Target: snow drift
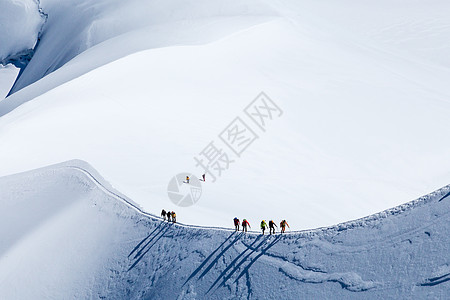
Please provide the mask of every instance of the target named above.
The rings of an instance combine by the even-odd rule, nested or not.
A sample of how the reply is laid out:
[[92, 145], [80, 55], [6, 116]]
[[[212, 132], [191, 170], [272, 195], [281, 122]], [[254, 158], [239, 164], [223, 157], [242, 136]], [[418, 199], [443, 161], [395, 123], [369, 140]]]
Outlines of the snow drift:
[[[169, 224], [154, 216], [141, 212], [130, 199], [116, 191], [89, 165], [80, 161], [71, 161], [28, 172], [0, 178], [0, 295], [1, 299], [94, 299], [280, 299], [314, 298], [319, 299], [431, 299], [443, 299], [448, 293], [450, 276], [449, 245], [449, 214], [450, 186], [406, 204], [365, 218], [326, 228], [289, 233], [285, 235], [265, 236], [255, 233], [242, 234], [227, 229], [195, 227], [179, 223]], [[259, 220], [249, 219], [255, 229]], [[177, 215], [181, 221], [186, 217], [181, 214]]]

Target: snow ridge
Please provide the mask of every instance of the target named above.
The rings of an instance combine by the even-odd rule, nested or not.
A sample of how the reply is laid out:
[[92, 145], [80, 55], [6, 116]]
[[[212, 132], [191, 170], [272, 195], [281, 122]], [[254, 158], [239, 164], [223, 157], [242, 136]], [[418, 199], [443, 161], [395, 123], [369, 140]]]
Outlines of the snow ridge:
[[[0, 102], [0, 153], [1, 175], [12, 174], [78, 157], [91, 162], [121, 190], [148, 211], [165, 205], [167, 183], [181, 168], [196, 173], [193, 158], [209, 142], [263, 89], [287, 113], [259, 140], [240, 163], [231, 168], [220, 185], [209, 185], [197, 207], [201, 215], [188, 214], [189, 208], [178, 208], [179, 213], [192, 217], [186, 221], [191, 224], [228, 226], [227, 218], [242, 199], [249, 199], [249, 205], [242, 208], [242, 217], [258, 220], [261, 216], [253, 207], [264, 201], [264, 215], [279, 219], [300, 220], [290, 225], [295, 229], [327, 226], [362, 217], [409, 201], [449, 183], [449, 142], [441, 136], [449, 136], [448, 71], [389, 51], [389, 44], [372, 45], [360, 34], [351, 34], [347, 28], [357, 23], [354, 19], [330, 22], [320, 6], [329, 6], [344, 12], [346, 8], [331, 2], [316, 7], [316, 3], [286, 1], [292, 8], [277, 4], [266, 5], [256, 0], [234, 3], [219, 1], [178, 1], [173, 2], [145, 1], [50, 1], [41, 2], [49, 17], [36, 53], [16, 83], [14, 90], [27, 86]], [[369, 25], [379, 32], [396, 22], [403, 11], [397, 7], [389, 17]], [[271, 200], [284, 197], [286, 208], [280, 205], [267, 209]], [[259, 185], [242, 185], [240, 178], [258, 178]], [[17, 148], [23, 149], [24, 156], [34, 158], [16, 163]], [[179, 132], [179, 125], [158, 127], [165, 124], [190, 124], [189, 132]], [[434, 14], [423, 12], [416, 16], [421, 20], [431, 18]], [[290, 211], [304, 211], [301, 219]], [[392, 4], [376, 2], [379, 9]], [[123, 161], [111, 163], [116, 157], [125, 157]], [[177, 9], [184, 2], [188, 11]], [[84, 146], [98, 144], [95, 150]], [[415, 3], [417, 11], [424, 6]], [[359, 10], [351, 10], [357, 17]], [[126, 140], [131, 144], [116, 143]]]
[[[39, 297], [68, 298], [216, 299], [275, 299], [282, 295], [286, 299], [311, 298], [329, 299], [333, 298], [348, 299], [443, 298], [448, 291], [449, 201], [438, 201], [449, 191], [447, 187], [404, 205], [363, 219], [330, 227], [272, 236], [263, 236], [254, 232], [247, 234], [224, 228], [211, 228], [162, 222], [160, 218], [144, 212], [128, 198], [115, 190], [86, 162], [76, 160], [20, 174], [0, 178], [0, 231], [7, 228], [9, 232], [26, 225], [20, 234], [11, 239], [3, 232], [5, 242], [0, 249], [0, 298], [26, 299]], [[52, 204], [56, 210], [43, 220], [39, 215], [49, 213], [35, 208], [43, 206], [52, 211]], [[11, 219], [13, 210], [20, 211], [24, 220]], [[34, 255], [22, 255], [33, 249]]]
[[[303, 236], [310, 236], [327, 232], [338, 232], [365, 226], [371, 226], [372, 223], [377, 222], [385, 218], [403, 213], [439, 198], [438, 203], [450, 195], [450, 184], [412, 201], [390, 208], [378, 213], [358, 219], [345, 222], [331, 226], [317, 228], [315, 229], [287, 231], [286, 234], [299, 234]], [[153, 214], [146, 212], [137, 204], [126, 196], [115, 190], [103, 178], [98, 180], [99, 173], [86, 162], [79, 160], [73, 160], [52, 166], [54, 167], [68, 168], [79, 171], [85, 174], [103, 190], [114, 197], [130, 206], [142, 215], [158, 220], [162, 220], [162, 218]], [[186, 224], [179, 222], [176, 225], [186, 227], [195, 228], [215, 230], [234, 231], [233, 229], [223, 227], [207, 226], [201, 226]], [[254, 233], [259, 234], [259, 231], [251, 230], [247, 230], [250, 234]]]

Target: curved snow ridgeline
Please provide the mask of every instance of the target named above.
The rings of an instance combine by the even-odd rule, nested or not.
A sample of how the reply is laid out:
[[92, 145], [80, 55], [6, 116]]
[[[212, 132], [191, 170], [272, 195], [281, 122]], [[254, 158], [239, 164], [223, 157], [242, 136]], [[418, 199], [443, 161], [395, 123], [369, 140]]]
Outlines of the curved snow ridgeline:
[[[39, 4], [48, 17], [43, 30], [39, 45], [33, 53], [33, 58], [16, 80], [10, 92], [11, 95], [36, 82], [60, 68], [80, 54], [106, 41], [109, 42], [87, 55], [87, 61], [71, 66], [69, 72], [64, 72], [51, 81], [42, 83], [21, 95], [28, 100], [100, 66], [135, 52], [148, 49], [178, 45], [202, 44], [223, 37], [236, 31], [272, 18], [275, 13], [268, 5], [256, 0], [246, 0], [225, 4], [220, 0], [197, 1], [187, 0], [173, 0], [164, 2], [148, 0], [99, 0], [95, 1], [85, 0], [72, 1], [46, 0]], [[13, 100], [15, 107], [23, 103], [20, 99]], [[38, 34], [38, 30], [27, 35], [31, 37]], [[13, 36], [8, 39], [14, 41], [19, 40]]]
[[[163, 222], [158, 217], [142, 213], [131, 200], [117, 192], [89, 165], [81, 161], [70, 161], [65, 163], [23, 173], [0, 178], [0, 298], [5, 299], [199, 299], [362, 299], [443, 299], [448, 292], [450, 278], [449, 237], [450, 222], [449, 213], [450, 185], [407, 204], [362, 219], [330, 227], [272, 236], [251, 233], [245, 234], [227, 229], [199, 227]], [[259, 220], [249, 220], [255, 230]], [[178, 219], [183, 220], [183, 215], [177, 215]]]
[[[18, 173], [78, 157], [91, 163], [116, 187], [152, 214], [167, 203], [167, 184], [178, 173], [189, 172], [199, 177], [206, 171], [193, 158], [207, 160], [200, 154], [211, 142], [234, 162], [224, 172], [212, 172], [219, 179], [213, 185], [209, 173], [201, 197], [195, 207], [176, 208], [189, 224], [226, 226], [236, 207], [240, 207], [241, 218], [258, 219], [260, 215], [278, 219], [286, 218], [295, 229], [326, 226], [372, 214], [419, 197], [450, 182], [450, 120], [450, 73], [448, 55], [450, 20], [448, 16], [449, 1], [433, 0], [433, 6], [421, 1], [387, 0], [371, 1], [341, 0], [306, 1], [288, 0], [271, 1], [259, 0], [232, 1], [216, 0], [98, 0], [45, 0], [40, 3], [48, 17], [40, 42], [32, 59], [18, 79], [11, 95], [0, 102], [0, 176]], [[284, 111], [262, 129], [244, 111], [262, 90]], [[238, 116], [258, 137], [239, 157], [224, 136], [218, 137]], [[244, 141], [256, 136], [239, 136]]]

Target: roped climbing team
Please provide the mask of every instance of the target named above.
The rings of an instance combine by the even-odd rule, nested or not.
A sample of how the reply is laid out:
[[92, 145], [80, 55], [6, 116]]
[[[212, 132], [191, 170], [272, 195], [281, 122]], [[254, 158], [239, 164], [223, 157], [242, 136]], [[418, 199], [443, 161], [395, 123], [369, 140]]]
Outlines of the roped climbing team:
[[[275, 234], [275, 227], [278, 227], [273, 220], [270, 220], [268, 226], [265, 220], [261, 220], [260, 227], [262, 231], [263, 236], [264, 235], [266, 228], [269, 227], [269, 233], [271, 234]], [[247, 232], [247, 227], [251, 228], [249, 222], [245, 219], [244, 218], [241, 224], [240, 221], [236, 216], [233, 220], [236, 232], [240, 230], [239, 226], [242, 225], [242, 230], [243, 232]], [[281, 233], [285, 233], [286, 227], [286, 225], [289, 229], [290, 227], [286, 220], [282, 220], [280, 223]]]
[[[251, 229], [250, 223], [244, 218], [241, 224], [240, 221], [236, 216], [233, 220], [235, 228], [235, 231], [240, 231], [240, 225], [242, 225], [242, 231], [247, 233], [247, 227]], [[268, 226], [265, 220], [261, 220], [260, 227], [264, 236], [266, 228], [269, 227], [269, 234], [275, 234], [275, 228], [277, 226], [273, 220], [270, 220]], [[167, 221], [170, 222], [176, 223], [176, 215], [174, 211], [169, 211], [167, 212], [163, 209], [161, 213], [161, 216], [165, 222], [167, 216]], [[285, 232], [287, 226], [289, 229], [290, 227], [285, 219], [280, 222], [281, 234]], [[186, 181], [183, 182], [189, 184], [190, 180], [189, 176], [186, 176]], [[205, 181], [205, 173], [200, 180]]]
[[[266, 228], [269, 227], [269, 234], [276, 234], [275, 227], [278, 227], [273, 220], [270, 220], [268, 226], [265, 220], [261, 220], [260, 227], [262, 231], [263, 236], [264, 235]], [[247, 228], [251, 228], [250, 223], [245, 219], [243, 219], [242, 224], [240, 221], [236, 216], [233, 220], [235, 228], [235, 231], [240, 231], [240, 225], [242, 226], [242, 230], [243, 232], [247, 232]], [[161, 216], [165, 222], [167, 216], [167, 221], [170, 222], [176, 223], [176, 213], [173, 211], [169, 211], [167, 212], [163, 209], [161, 213]], [[281, 234], [285, 233], [286, 227], [286, 225], [289, 229], [290, 227], [286, 220], [282, 220], [280, 223]]]

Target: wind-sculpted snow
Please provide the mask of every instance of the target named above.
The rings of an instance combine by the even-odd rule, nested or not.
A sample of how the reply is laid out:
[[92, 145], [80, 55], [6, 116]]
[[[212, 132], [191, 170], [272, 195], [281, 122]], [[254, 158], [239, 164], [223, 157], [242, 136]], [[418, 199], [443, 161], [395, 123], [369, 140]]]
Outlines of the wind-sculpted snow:
[[[11, 91], [11, 95], [57, 70], [83, 52], [103, 42], [110, 40], [107, 44], [89, 54], [80, 65], [79, 62], [49, 82], [45, 83], [31, 93], [34, 98], [50, 89], [112, 61], [141, 50], [185, 44], [200, 44], [221, 38], [236, 31], [264, 21], [274, 14], [268, 6], [256, 0], [247, 0], [224, 5], [221, 0], [207, 1], [176, 0], [163, 2], [148, 0], [102, 0], [92, 1], [88, 0], [74, 1], [47, 0], [41, 4], [48, 17], [39, 46], [33, 54], [34, 58], [17, 79]], [[16, 106], [23, 104], [17, 99]], [[23, 97], [30, 98], [26, 93]]]
[[293, 265], [289, 266], [280, 267], [280, 272], [292, 279], [307, 283], [316, 283], [333, 282], [337, 282], [344, 288], [351, 291], [358, 292], [365, 291], [370, 289], [376, 287], [376, 283], [371, 281], [367, 281], [362, 280], [360, 276], [353, 272], [339, 273], [335, 273], [329, 274], [325, 272], [321, 272], [304, 270], [300, 269], [297, 266]]
[[11, 63], [18, 67], [25, 67], [32, 55], [35, 46], [38, 41], [39, 36], [46, 19], [46, 14], [40, 9], [38, 0], [23, 0], [19, 1], [9, 0], [2, 0], [0, 7], [0, 23], [1, 27], [0, 38], [0, 64], [6, 65]]
[[449, 287], [449, 198], [439, 201], [450, 190], [448, 186], [412, 202], [367, 218], [330, 227], [271, 236], [263, 236], [255, 232], [245, 234], [228, 229], [195, 227], [179, 223], [175, 224], [164, 222], [159, 218], [142, 212], [130, 199], [116, 191], [90, 166], [80, 161], [71, 161], [66, 163], [15, 175], [0, 178], [0, 237], [3, 241], [0, 250], [0, 299], [56, 298], [61, 299], [254, 299], [321, 299], [444, 299]]

